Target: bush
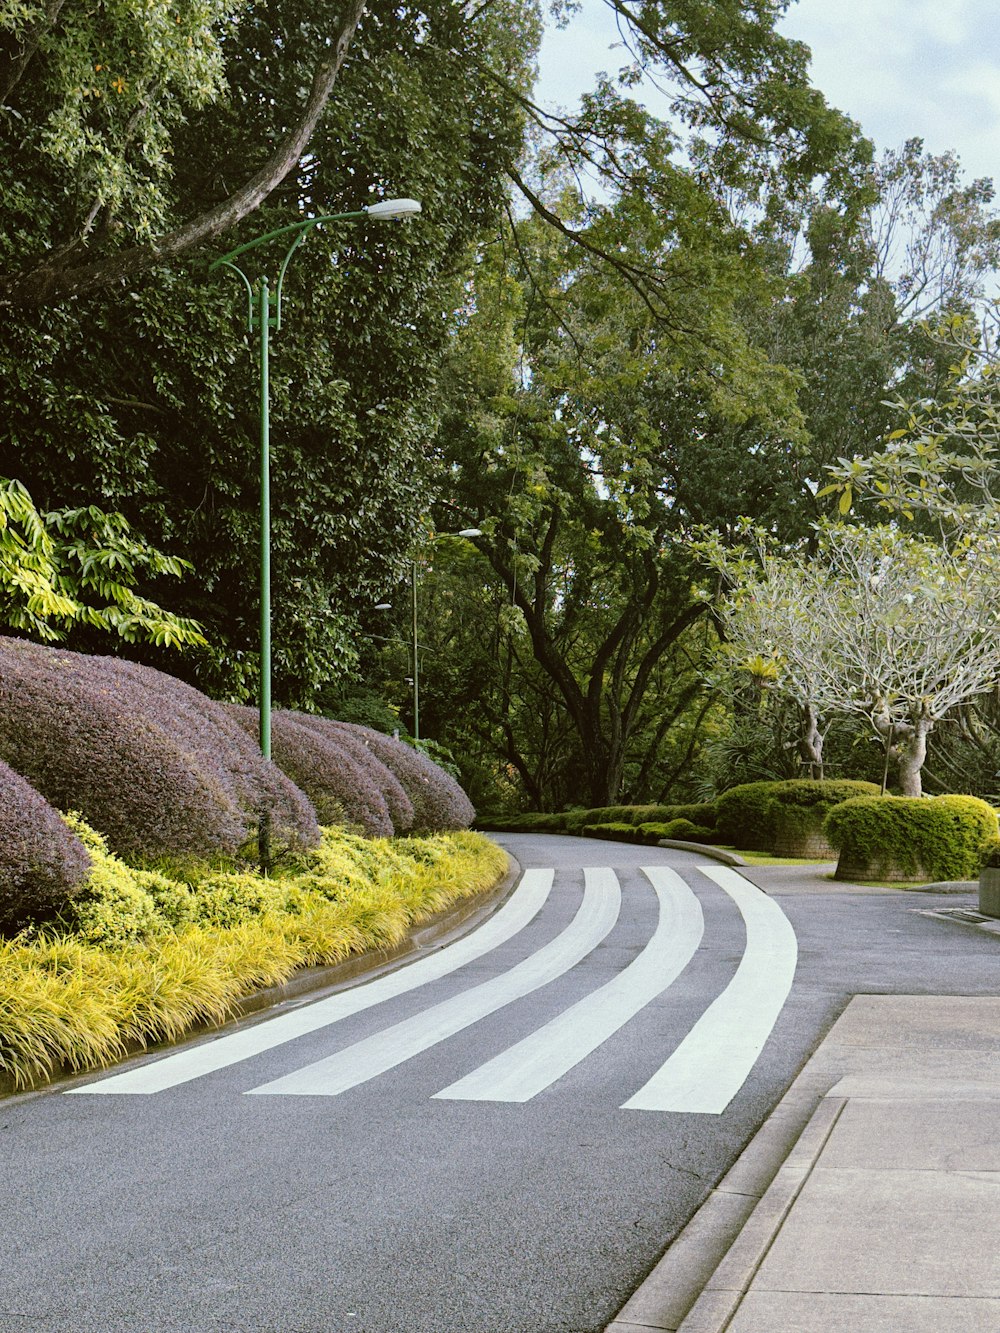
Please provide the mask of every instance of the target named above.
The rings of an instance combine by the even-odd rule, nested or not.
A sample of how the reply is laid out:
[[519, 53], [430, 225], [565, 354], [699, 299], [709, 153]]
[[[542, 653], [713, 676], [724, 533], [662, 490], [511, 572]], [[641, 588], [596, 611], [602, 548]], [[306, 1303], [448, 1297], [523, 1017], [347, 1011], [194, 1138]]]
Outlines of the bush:
[[0, 756], [60, 810], [79, 810], [88, 823], [106, 835], [111, 847], [120, 854], [153, 859], [187, 855], [206, 858], [236, 855], [253, 845], [260, 814], [270, 812], [274, 849], [303, 849], [319, 841], [318, 824], [309, 800], [275, 765], [266, 763], [253, 742], [221, 706], [184, 683], [151, 668], [108, 657], [90, 657], [3, 637], [0, 641]]
[[845, 800], [861, 796], [880, 797], [881, 789], [873, 783], [847, 780], [810, 780], [800, 779], [776, 783], [772, 794], [773, 850], [778, 856], [797, 856], [833, 859], [836, 855], [823, 830], [826, 816], [833, 807]]
[[[339, 734], [330, 728], [312, 728], [310, 715], [276, 709], [272, 715], [272, 751], [275, 762], [310, 799], [323, 826], [344, 825], [360, 830], [368, 837], [389, 837], [412, 826], [412, 806], [397, 780], [368, 750], [351, 737]], [[241, 705], [225, 705], [226, 709], [249, 735], [255, 735], [258, 722], [257, 710]], [[403, 827], [397, 829], [385, 795], [392, 788], [393, 802]]]
[[634, 843], [642, 843], [647, 841], [636, 825], [619, 821], [584, 825], [582, 829], [582, 836]]
[[983, 801], [973, 797], [949, 795], [931, 798], [855, 797], [835, 806], [826, 817], [825, 834], [840, 854], [835, 879], [919, 880], [974, 880], [984, 857], [998, 838], [997, 813]]
[[641, 824], [638, 829], [650, 841], [657, 841], [663, 839], [692, 842], [711, 843], [714, 839], [714, 832], [705, 826], [697, 824], [686, 818], [677, 818], [664, 822], [653, 822]]
[[317, 717], [308, 717], [306, 722], [319, 732], [330, 728], [337, 734], [346, 733], [360, 740], [367, 748], [398, 780], [410, 801], [414, 812], [412, 832], [421, 834], [462, 830], [470, 827], [476, 812], [458, 782], [422, 753], [403, 743], [381, 733], [360, 726]]
[[91, 868], [91, 859], [84, 845], [63, 821], [56, 810], [23, 778], [0, 760], [0, 933], [11, 935], [23, 927], [50, 919], [83, 888]]
[[[880, 789], [872, 783], [844, 780], [822, 780], [791, 779], [780, 781], [763, 781], [738, 785], [720, 794], [715, 803], [717, 837], [720, 842], [748, 850], [771, 852], [775, 850], [779, 819], [786, 831], [815, 826], [820, 831], [825, 813], [833, 806], [852, 797], [879, 795]], [[783, 813], [795, 809], [813, 809], [818, 810], [814, 817]]]

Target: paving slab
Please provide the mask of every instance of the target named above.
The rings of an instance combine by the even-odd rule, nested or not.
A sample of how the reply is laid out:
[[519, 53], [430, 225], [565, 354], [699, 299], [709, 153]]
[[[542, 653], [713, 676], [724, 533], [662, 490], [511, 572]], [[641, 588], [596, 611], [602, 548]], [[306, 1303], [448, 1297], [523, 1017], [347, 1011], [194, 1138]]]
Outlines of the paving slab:
[[853, 999], [832, 1027], [821, 1049], [837, 1046], [854, 1046], [901, 1050], [922, 1049], [929, 1043], [952, 1050], [1000, 1052], [1000, 997], [860, 995]]
[[897, 1099], [888, 1101], [849, 1100], [823, 1149], [822, 1162], [824, 1169], [899, 1170], [926, 1170], [1000, 1172], [1000, 1145], [995, 1112], [976, 1100], [926, 1100], [901, 1102]]
[[783, 1222], [752, 1283], [756, 1291], [828, 1292], [1000, 1298], [1000, 1248], [993, 1243], [1000, 1217], [1000, 1173], [905, 1170], [880, 1171], [824, 1168], [822, 1156]]
[[[725, 1333], [995, 1333], [1000, 1327], [1000, 1302], [992, 1299], [955, 1299], [944, 1297], [845, 1295], [825, 1293], [753, 1292], [746, 1295]], [[719, 1325], [710, 1331], [716, 1333]]]

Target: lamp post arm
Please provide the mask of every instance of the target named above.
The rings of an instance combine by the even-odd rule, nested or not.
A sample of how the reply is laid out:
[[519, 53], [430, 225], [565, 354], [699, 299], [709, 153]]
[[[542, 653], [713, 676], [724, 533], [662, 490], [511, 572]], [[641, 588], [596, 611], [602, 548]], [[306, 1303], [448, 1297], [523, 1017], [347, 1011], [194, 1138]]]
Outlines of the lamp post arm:
[[227, 259], [221, 259], [212, 265], [212, 269], [219, 267], [225, 267], [236, 273], [244, 284], [247, 292], [248, 304], [248, 315], [247, 326], [251, 331], [254, 326], [254, 293], [252, 283], [246, 274], [236, 265], [232, 263]]

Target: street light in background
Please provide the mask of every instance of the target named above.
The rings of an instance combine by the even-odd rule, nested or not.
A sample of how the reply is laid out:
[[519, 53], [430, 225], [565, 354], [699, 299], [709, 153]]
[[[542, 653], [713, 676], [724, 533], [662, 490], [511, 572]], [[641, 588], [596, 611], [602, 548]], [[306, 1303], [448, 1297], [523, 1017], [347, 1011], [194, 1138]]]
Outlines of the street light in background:
[[[418, 563], [414, 559], [411, 563], [412, 625], [412, 659], [413, 671], [412, 678], [413, 700], [413, 739], [418, 742], [420, 738], [419, 725], [419, 678], [418, 607]], [[479, 528], [467, 528], [454, 533], [438, 533], [429, 538], [428, 545], [441, 538], [452, 537], [471, 539], [483, 535]]]
[[[215, 260], [210, 266], [209, 273], [224, 267], [236, 273], [245, 285], [248, 301], [248, 330], [259, 332], [260, 397], [260, 490], [260, 749], [266, 760], [271, 756], [270, 535], [269, 436], [269, 331], [281, 328], [281, 296], [284, 277], [291, 257], [311, 230], [326, 223], [397, 220], [421, 213], [421, 205], [417, 200], [402, 198], [382, 201], [353, 212], [307, 218], [259, 236]], [[278, 267], [275, 288], [271, 292], [266, 274], [252, 280], [234, 260], [280, 238], [291, 238], [291, 242]]]

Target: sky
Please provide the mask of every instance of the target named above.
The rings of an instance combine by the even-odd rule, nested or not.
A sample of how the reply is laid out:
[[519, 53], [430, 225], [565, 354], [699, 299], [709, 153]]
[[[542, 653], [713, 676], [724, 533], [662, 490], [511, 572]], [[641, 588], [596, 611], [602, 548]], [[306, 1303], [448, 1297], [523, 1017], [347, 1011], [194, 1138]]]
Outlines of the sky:
[[[805, 42], [813, 50], [812, 80], [831, 103], [857, 120], [879, 149], [899, 146], [907, 137], [921, 137], [930, 153], [957, 152], [968, 178], [987, 176], [1000, 181], [1000, 11], [997, 0], [797, 0], [780, 26], [783, 32]], [[564, 31], [548, 31], [541, 51], [538, 96], [544, 104], [572, 107], [597, 70], [616, 71], [623, 62], [623, 52], [608, 50], [617, 37], [612, 17], [603, 0], [582, 0], [581, 11]]]

